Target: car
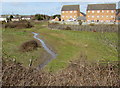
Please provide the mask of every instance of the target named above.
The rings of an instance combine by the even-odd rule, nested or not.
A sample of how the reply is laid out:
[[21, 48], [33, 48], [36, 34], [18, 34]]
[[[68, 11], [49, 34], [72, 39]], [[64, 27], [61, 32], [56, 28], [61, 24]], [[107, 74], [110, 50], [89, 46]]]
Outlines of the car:
[[73, 18], [71, 18], [66, 21], [77, 21]]

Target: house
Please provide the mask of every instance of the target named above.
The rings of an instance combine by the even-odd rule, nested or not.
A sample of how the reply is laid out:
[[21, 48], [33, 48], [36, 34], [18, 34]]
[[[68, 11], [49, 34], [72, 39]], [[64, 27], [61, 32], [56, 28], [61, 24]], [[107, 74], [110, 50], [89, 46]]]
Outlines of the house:
[[15, 17], [10, 20], [12, 21], [18, 21], [22, 20], [18, 17]]
[[0, 21], [4, 21], [7, 22], [7, 18], [5, 16], [1, 16], [0, 14]]
[[89, 4], [87, 8], [86, 14], [86, 18], [87, 22], [115, 22], [116, 12], [116, 4]]
[[61, 21], [66, 21], [70, 19], [74, 19], [75, 20], [79, 17], [80, 13], [80, 10], [79, 5], [65, 5], [62, 7], [61, 14]]
[[54, 17], [56, 18], [51, 20], [53, 21], [60, 21], [60, 18], [59, 17]]
[[116, 22], [120, 22], [120, 9], [117, 9], [116, 12]]
[[31, 18], [31, 16], [23, 16], [22, 15], [21, 20], [30, 20]]

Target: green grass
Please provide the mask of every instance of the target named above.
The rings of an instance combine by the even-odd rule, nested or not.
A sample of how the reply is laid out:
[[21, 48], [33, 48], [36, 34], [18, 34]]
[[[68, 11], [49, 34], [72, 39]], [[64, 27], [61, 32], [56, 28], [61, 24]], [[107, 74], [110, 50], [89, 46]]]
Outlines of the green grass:
[[[106, 37], [109, 42], [116, 43], [118, 39], [116, 33], [107, 33], [91, 32], [78, 31], [60, 30], [51, 30], [46, 27], [47, 23], [39, 23], [41, 24], [36, 24], [34, 28], [28, 29], [18, 29], [20, 30], [14, 29], [3, 29], [3, 47], [6, 52], [11, 56], [15, 56], [19, 62], [21, 62], [26, 66], [28, 65], [29, 59], [29, 58], [33, 57], [33, 59], [38, 59], [43, 52], [46, 52], [42, 49], [40, 49], [32, 52], [26, 53], [21, 53], [18, 51], [18, 47], [19, 47], [21, 43], [25, 42], [25, 41], [33, 39], [33, 36], [31, 32], [36, 32], [40, 34], [40, 38], [42, 38], [49, 47], [57, 53], [57, 55], [56, 59], [52, 60], [47, 66], [46, 64], [45, 70], [50, 71], [56, 71], [66, 67], [70, 63], [68, 62], [79, 58], [81, 54], [86, 56], [89, 61], [96, 61], [100, 60], [109, 61], [114, 61], [118, 60], [117, 54], [118, 54], [114, 47], [109, 46], [109, 44], [107, 44], [104, 42]], [[34, 62], [37, 63], [36, 65], [40, 64], [37, 62], [39, 61]], [[25, 31], [27, 32], [24, 32]]]

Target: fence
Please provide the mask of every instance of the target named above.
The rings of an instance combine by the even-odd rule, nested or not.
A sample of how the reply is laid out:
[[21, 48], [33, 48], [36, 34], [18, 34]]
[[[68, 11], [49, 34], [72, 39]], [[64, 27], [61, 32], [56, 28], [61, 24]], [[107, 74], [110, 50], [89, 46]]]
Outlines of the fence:
[[80, 31], [89, 31], [102, 32], [118, 32], [118, 25], [113, 24], [109, 25], [111, 24], [107, 25], [109, 24], [104, 25], [106, 24], [101, 25], [103, 24], [97, 25], [92, 24], [94, 25], [68, 25], [53, 23], [49, 23], [48, 26], [48, 28], [53, 29], [66, 30], [64, 29], [70, 28], [67, 30]]

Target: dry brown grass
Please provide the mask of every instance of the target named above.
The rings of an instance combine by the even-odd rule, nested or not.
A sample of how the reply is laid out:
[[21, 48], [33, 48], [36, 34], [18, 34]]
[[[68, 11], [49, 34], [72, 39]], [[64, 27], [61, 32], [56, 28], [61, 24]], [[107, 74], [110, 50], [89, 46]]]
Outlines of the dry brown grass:
[[34, 26], [30, 23], [31, 22], [24, 20], [19, 21], [9, 22], [4, 24], [5, 28], [16, 28], [20, 29], [23, 28], [30, 28]]
[[13, 63], [13, 62], [9, 60], [5, 61], [5, 57], [3, 60], [3, 76], [2, 78], [3, 82], [3, 86], [38, 86], [120, 86], [119, 81], [120, 75], [119, 77], [118, 70], [118, 62], [103, 64], [95, 63], [90, 63], [86, 61], [88, 60], [81, 60], [86, 57], [81, 56], [82, 59], [74, 61], [75, 62], [70, 62], [70, 64], [67, 68], [56, 73], [45, 72], [43, 71], [39, 71], [35, 69], [31, 68], [25, 68], [19, 63]]
[[41, 47], [36, 40], [31, 40], [29, 41], [28, 41], [24, 43], [20, 46], [20, 51], [26, 52], [35, 50], [36, 49], [39, 47]]

